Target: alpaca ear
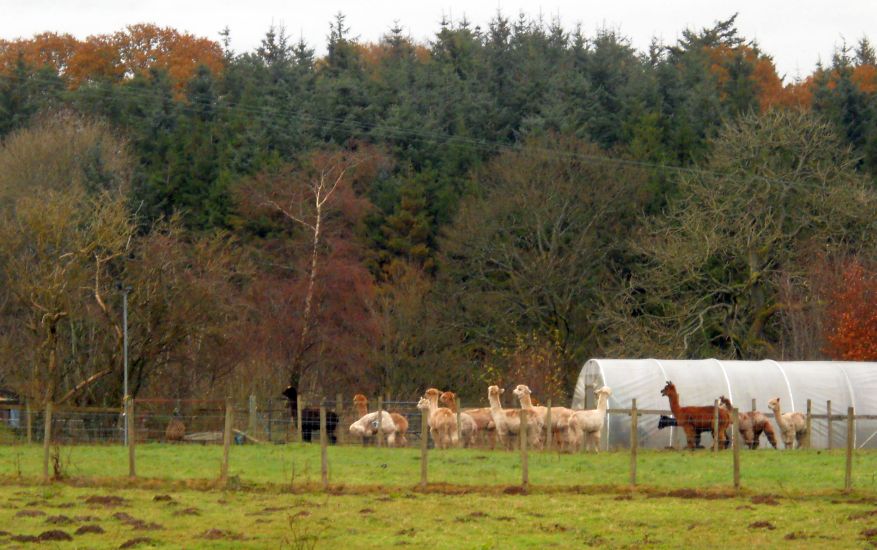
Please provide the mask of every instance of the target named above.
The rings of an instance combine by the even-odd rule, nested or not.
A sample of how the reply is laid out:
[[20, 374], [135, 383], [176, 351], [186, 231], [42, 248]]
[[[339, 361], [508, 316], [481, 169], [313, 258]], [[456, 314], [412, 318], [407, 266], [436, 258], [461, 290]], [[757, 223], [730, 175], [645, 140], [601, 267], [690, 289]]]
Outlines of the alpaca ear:
[[503, 394], [505, 390], [504, 388], [500, 388], [500, 394]]

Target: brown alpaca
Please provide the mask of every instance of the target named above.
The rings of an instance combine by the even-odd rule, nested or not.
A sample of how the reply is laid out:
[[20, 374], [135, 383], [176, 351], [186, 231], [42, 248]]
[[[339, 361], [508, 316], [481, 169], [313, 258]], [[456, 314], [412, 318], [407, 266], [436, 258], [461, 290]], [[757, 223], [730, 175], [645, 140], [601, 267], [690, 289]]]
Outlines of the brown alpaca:
[[[744, 440], [745, 444], [751, 449], [756, 449], [759, 447], [761, 434], [764, 433], [768, 440], [775, 449], [777, 447], [777, 443], [774, 430], [767, 416], [758, 411], [748, 412], [738, 411], [738, 417], [739, 431]], [[733, 407], [729, 399], [724, 396], [719, 396], [720, 406], [730, 413]]]
[[794, 412], [782, 413], [780, 405], [780, 397], [775, 397], [768, 402], [768, 406], [774, 413], [775, 419], [783, 438], [785, 448], [794, 448], [796, 441], [798, 448], [801, 447], [807, 432], [805, 414], [798, 412]]
[[166, 441], [182, 441], [186, 431], [184, 423], [180, 419], [180, 413], [176, 408], [173, 412], [173, 416], [166, 427], [165, 435]]
[[[713, 432], [714, 406], [692, 406], [682, 407], [675, 386], [672, 382], [668, 381], [661, 391], [661, 395], [668, 397], [671, 409], [675, 417], [677, 425], [683, 428], [686, 435], [688, 449], [694, 449], [700, 447], [700, 436], [702, 432], [708, 431]], [[730, 414], [719, 406], [718, 413], [718, 434], [713, 433], [713, 438], [719, 442], [719, 448], [726, 448], [727, 429], [730, 424]]]

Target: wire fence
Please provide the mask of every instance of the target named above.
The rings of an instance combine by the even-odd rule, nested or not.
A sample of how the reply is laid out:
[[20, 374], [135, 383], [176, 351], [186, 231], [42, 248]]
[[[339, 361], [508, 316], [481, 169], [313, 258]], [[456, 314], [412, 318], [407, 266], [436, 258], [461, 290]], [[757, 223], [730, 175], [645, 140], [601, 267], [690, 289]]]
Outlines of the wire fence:
[[[33, 449], [35, 455], [43, 444], [43, 477], [50, 478], [49, 462], [57, 461], [57, 447], [69, 448], [69, 456], [78, 456], [78, 474], [91, 473], [87, 449], [95, 445], [120, 449], [129, 459], [117, 458], [112, 467], [102, 466], [101, 474], [123, 475], [127, 461], [127, 476], [164, 477], [160, 443], [183, 445], [171, 453], [185, 455], [182, 448], [222, 447], [222, 453], [192, 455], [212, 457], [205, 462], [219, 466], [219, 481], [250, 479], [257, 482], [296, 478], [322, 483], [327, 489], [331, 484], [408, 483], [426, 486], [433, 483], [478, 484], [485, 480], [529, 486], [531, 469], [537, 473], [538, 483], [571, 484], [588, 464], [610, 464], [600, 482], [629, 485], [663, 483], [659, 474], [670, 466], [679, 451], [688, 447], [705, 449], [691, 456], [712, 456], [701, 461], [717, 471], [700, 480], [690, 479], [695, 487], [721, 479], [739, 490], [742, 472], [756, 478], [761, 465], [799, 459], [777, 459], [772, 449], [796, 448], [832, 451], [825, 455], [783, 452], [784, 457], [801, 456], [807, 475], [822, 475], [829, 486], [852, 490], [854, 457], [870, 472], [877, 458], [868, 448], [877, 443], [877, 415], [856, 415], [854, 409], [820, 412], [808, 402], [809, 413], [802, 414], [803, 429], [783, 430], [771, 413], [759, 413], [766, 426], [758, 428], [754, 412], [713, 406], [692, 412], [637, 409], [635, 399], [630, 407], [575, 412], [571, 418], [563, 407], [542, 408], [543, 414], [521, 414], [519, 408], [503, 409], [520, 420], [517, 427], [497, 428], [494, 422], [466, 433], [465, 414], [475, 417], [489, 409], [463, 407], [451, 414], [453, 437], [450, 445], [414, 401], [384, 401], [378, 397], [358, 406], [340, 396], [333, 400], [301, 398], [294, 408], [285, 399], [259, 401], [152, 399], [130, 400], [121, 408], [66, 408], [34, 410], [27, 405], [0, 405], [0, 445]], [[205, 470], [197, 462], [182, 466], [179, 475], [204, 476]], [[47, 415], [51, 426], [51, 438], [44, 437]], [[467, 447], [470, 451], [445, 451], [443, 447]], [[390, 416], [392, 431], [380, 430], [386, 422]], [[56, 448], [56, 456], [50, 460], [50, 447]], [[577, 428], [574, 416], [583, 413]], [[867, 472], [854, 479], [867, 480]]]

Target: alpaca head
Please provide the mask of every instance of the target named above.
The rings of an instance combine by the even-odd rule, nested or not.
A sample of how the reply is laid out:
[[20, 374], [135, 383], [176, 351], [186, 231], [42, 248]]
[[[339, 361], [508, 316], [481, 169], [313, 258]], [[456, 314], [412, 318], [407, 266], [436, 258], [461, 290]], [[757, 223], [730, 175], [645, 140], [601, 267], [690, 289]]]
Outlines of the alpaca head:
[[355, 406], [362, 405], [363, 405], [367, 406], [368, 402], [368, 401], [367, 397], [362, 394], [356, 394], [353, 398], [353, 402]]
[[435, 388], [428, 388], [424, 394], [424, 398], [425, 397], [431, 400], [435, 400], [437, 401], [442, 392], [439, 390]]
[[778, 408], [780, 404], [780, 397], [776, 397], [771, 399], [768, 401], [768, 407], [772, 410], [774, 410]]
[[417, 408], [421, 410], [428, 410], [430, 407], [430, 403], [428, 399], [424, 397], [420, 397], [418, 402], [417, 404]]
[[505, 390], [495, 385], [488, 386], [488, 398], [494, 397], [498, 399], [503, 394]]
[[528, 396], [532, 393], [528, 386], [522, 384], [517, 386], [513, 391], [514, 395], [519, 399], [525, 398], [523, 396]]
[[676, 390], [675, 385], [671, 381], [667, 381], [665, 387], [661, 391], [661, 396], [668, 396], [676, 394]]
[[608, 386], [604, 386], [595, 391], [595, 394], [599, 401], [600, 398], [605, 396], [607, 398], [611, 395], [612, 391], [611, 390]]
[[720, 406], [721, 406], [730, 411], [730, 410], [734, 409], [729, 399], [723, 395], [719, 397]]
[[440, 402], [446, 405], [453, 405], [456, 401], [456, 397], [455, 393], [450, 391], [445, 391], [447, 392], [442, 393], [439, 397]]

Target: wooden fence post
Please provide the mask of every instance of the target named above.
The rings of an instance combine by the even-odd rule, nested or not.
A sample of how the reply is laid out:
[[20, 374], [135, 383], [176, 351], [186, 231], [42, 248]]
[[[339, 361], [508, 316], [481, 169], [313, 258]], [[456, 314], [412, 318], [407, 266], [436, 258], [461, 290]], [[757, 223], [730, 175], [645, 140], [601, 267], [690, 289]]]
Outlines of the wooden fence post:
[[832, 417], [831, 400], [827, 400], [826, 406], [827, 416], [827, 433], [828, 441], [827, 447], [830, 451], [833, 445], [832, 441], [833, 435]]
[[844, 491], [849, 493], [852, 489], [852, 457], [854, 444], [855, 434], [854, 407], [850, 406], [847, 413], [847, 430], [846, 453], [845, 480]]
[[382, 420], [383, 410], [383, 396], [379, 395], [377, 399], [377, 447], [384, 447], [384, 436]]
[[134, 400], [132, 396], [127, 396], [125, 402], [125, 413], [127, 425], [128, 441], [129, 477], [133, 479], [136, 477], [136, 429]]
[[248, 402], [248, 431], [250, 436], [256, 437], [258, 415], [257, 408], [257, 400], [255, 394], [250, 394]]
[[740, 488], [740, 455], [739, 432], [739, 412], [736, 407], [731, 410], [732, 430], [731, 440], [733, 456], [733, 481], [735, 492], [739, 492]]
[[336, 436], [339, 444], [345, 443], [345, 441], [347, 430], [343, 429], [345, 423], [343, 419], [343, 396], [341, 393], [337, 393], [335, 401], [335, 410], [338, 420], [339, 426], [337, 430], [336, 429], [337, 435]]
[[25, 403], [26, 417], [26, 431], [27, 443], [28, 445], [32, 444], [32, 413], [30, 399], [28, 398]]
[[753, 412], [753, 413], [757, 411], [756, 400], [756, 398], [752, 398], [751, 403], [751, 412]]
[[551, 451], [552, 447], [553, 434], [551, 414], [552, 408], [552, 401], [550, 396], [547, 401], [546, 418], [546, 450]]
[[630, 444], [631, 453], [630, 462], [630, 483], [633, 487], [636, 485], [637, 469], [637, 458], [638, 436], [638, 415], [636, 399], [633, 397], [631, 407]]
[[304, 407], [304, 395], [299, 395], [296, 401], [296, 426], [297, 440], [299, 443], [303, 442], [302, 430], [303, 422], [302, 415], [302, 411]]
[[267, 439], [269, 443], [273, 441], [272, 438], [273, 409], [273, 402], [270, 397], [267, 402]]
[[713, 413], [712, 434], [713, 438], [712, 447], [712, 451], [715, 452], [719, 451], [719, 444], [720, 438], [718, 434], [719, 420], [719, 413], [718, 400], [714, 400], [714, 409]]
[[229, 455], [232, 436], [233, 406], [232, 399], [226, 399], [225, 414], [225, 420], [223, 436], [223, 454], [221, 468], [221, 475], [220, 477], [223, 484], [227, 483], [228, 477]]
[[812, 433], [812, 400], [807, 398], [806, 419], [806, 449], [811, 449]]
[[458, 441], [458, 443], [461, 448], [464, 447], [464, 444], [462, 432], [461, 411], [461, 404], [459, 400], [455, 404], [457, 409], [455, 414], [456, 418], [456, 426]]
[[49, 474], [49, 466], [50, 450], [52, 435], [52, 405], [51, 401], [47, 401], [45, 407], [44, 419], [43, 456], [43, 481], [48, 483], [50, 479]]
[[421, 489], [425, 489], [427, 485], [428, 455], [428, 439], [429, 435], [428, 428], [428, 410], [421, 410], [421, 474], [420, 485]]
[[525, 491], [527, 489], [529, 481], [528, 460], [527, 448], [529, 412], [522, 409], [520, 417], [520, 442], [521, 458], [522, 480], [522, 486]]
[[321, 456], [321, 476], [324, 490], [328, 491], [329, 484], [328, 479], [328, 472], [327, 449], [328, 443], [326, 419], [326, 413], [325, 400], [321, 398], [320, 409], [320, 434]]

